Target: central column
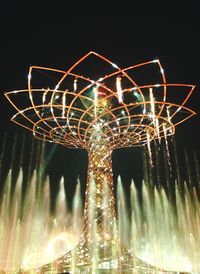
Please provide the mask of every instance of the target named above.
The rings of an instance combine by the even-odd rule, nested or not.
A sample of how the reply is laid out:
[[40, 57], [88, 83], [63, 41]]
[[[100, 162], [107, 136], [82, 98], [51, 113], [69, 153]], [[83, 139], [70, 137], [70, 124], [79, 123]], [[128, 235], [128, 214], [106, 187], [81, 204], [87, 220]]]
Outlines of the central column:
[[91, 136], [88, 152], [88, 176], [85, 197], [84, 222], [83, 233], [81, 237], [81, 244], [85, 254], [87, 249], [87, 255], [91, 265], [98, 268], [106, 264], [112, 265], [117, 263], [118, 253], [118, 237], [116, 221], [115, 204], [113, 189], [112, 162], [112, 150], [109, 144], [108, 139], [101, 128], [96, 126]]

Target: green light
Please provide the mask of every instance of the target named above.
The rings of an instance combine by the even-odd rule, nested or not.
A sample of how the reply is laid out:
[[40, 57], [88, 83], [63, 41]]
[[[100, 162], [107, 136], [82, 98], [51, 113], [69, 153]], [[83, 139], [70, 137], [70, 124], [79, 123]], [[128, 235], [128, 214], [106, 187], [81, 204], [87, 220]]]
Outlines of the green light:
[[134, 91], [133, 94], [136, 98], [139, 98], [140, 96], [140, 94], [136, 91]]

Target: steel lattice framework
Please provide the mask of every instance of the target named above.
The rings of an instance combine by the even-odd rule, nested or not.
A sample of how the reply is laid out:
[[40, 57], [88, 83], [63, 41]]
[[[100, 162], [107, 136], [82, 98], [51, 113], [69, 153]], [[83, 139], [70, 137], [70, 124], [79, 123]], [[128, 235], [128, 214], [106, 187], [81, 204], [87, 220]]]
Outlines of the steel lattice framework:
[[[148, 139], [148, 133], [150, 139], [160, 138], [166, 134], [174, 134], [176, 126], [195, 114], [195, 112], [185, 106], [194, 89], [195, 85], [177, 84], [167, 84], [164, 71], [158, 59], [139, 64], [122, 69], [104, 57], [94, 52], [90, 52], [79, 60], [67, 71], [35, 66], [30, 66], [28, 77], [28, 89], [8, 92], [4, 94], [17, 111], [11, 120], [16, 123], [32, 131], [36, 138], [60, 144], [68, 147], [83, 148], [88, 149], [93, 128], [98, 125], [103, 127], [112, 149], [124, 147], [143, 145], [147, 143]], [[115, 71], [96, 80], [74, 73], [72, 71], [90, 55], [94, 55], [108, 63]], [[158, 67], [161, 75], [161, 83], [152, 84], [138, 85], [134, 79], [130, 76], [130, 72], [139, 68], [148, 66], [153, 64]], [[43, 72], [53, 72], [61, 78], [53, 88], [46, 87], [37, 89], [32, 88], [31, 77], [33, 70], [39, 70]], [[177, 92], [182, 92], [183, 88], [187, 93], [180, 104], [167, 101], [167, 91], [175, 87]], [[73, 81], [73, 88], [71, 82], [71, 89], [62, 90], [61, 87], [65, 80]], [[120, 86], [122, 94], [120, 96], [117, 88], [118, 82]], [[117, 86], [113, 86], [113, 78], [117, 78], [116, 85]], [[26, 106], [22, 105], [24, 98], [28, 101]], [[96, 111], [98, 105], [103, 110]], [[125, 88], [123, 88], [123, 82], [125, 82]], [[16, 93], [18, 98], [15, 101]], [[136, 99], [132, 94], [136, 94]], [[97, 93], [99, 88], [101, 92]]]
[[[127, 67], [122, 69], [103, 56], [95, 52], [89, 52], [72, 65], [67, 71], [35, 66], [30, 67], [28, 77], [28, 89], [6, 92], [5, 96], [18, 112], [10, 120], [33, 132], [35, 138], [63, 145], [70, 148], [80, 148], [88, 150], [89, 160], [88, 175], [84, 215], [84, 228], [79, 245], [71, 252], [51, 263], [44, 266], [39, 270], [43, 272], [53, 270], [61, 272], [71, 269], [77, 273], [81, 273], [81, 268], [89, 267], [88, 273], [97, 273], [105, 268], [115, 269], [116, 273], [122, 273], [123, 269], [134, 269], [140, 272], [147, 268], [147, 264], [132, 256], [121, 244], [118, 237], [115, 212], [113, 190], [112, 168], [111, 155], [113, 150], [118, 148], [149, 145], [152, 140], [160, 140], [174, 134], [176, 126], [193, 116], [196, 113], [185, 105], [194, 90], [194, 85], [184, 84], [168, 84], [161, 64], [158, 59]], [[92, 71], [88, 66], [88, 61], [91, 57], [96, 59], [99, 63], [99, 71]], [[44, 83], [42, 77], [34, 88], [35, 72], [47, 78], [49, 82]], [[143, 77], [148, 67], [156, 71], [155, 75], [147, 71], [150, 76], [149, 80]], [[148, 272], [155, 271], [154, 267], [148, 266]]]

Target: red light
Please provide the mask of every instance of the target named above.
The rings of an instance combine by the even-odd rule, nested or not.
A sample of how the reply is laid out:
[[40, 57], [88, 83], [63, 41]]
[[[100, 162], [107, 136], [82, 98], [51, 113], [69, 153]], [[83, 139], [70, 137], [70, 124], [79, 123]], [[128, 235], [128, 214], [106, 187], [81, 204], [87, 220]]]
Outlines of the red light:
[[105, 96], [107, 94], [103, 92], [98, 92], [99, 95], [101, 95]]
[[98, 90], [98, 95], [102, 96], [106, 96], [105, 89], [103, 87], [99, 87]]

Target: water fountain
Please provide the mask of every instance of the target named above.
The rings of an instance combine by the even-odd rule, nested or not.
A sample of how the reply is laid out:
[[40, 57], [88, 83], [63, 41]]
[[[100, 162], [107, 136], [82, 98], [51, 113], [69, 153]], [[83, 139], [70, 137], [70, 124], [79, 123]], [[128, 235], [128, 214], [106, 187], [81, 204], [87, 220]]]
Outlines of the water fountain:
[[[36, 139], [57, 143], [70, 148], [81, 148], [87, 150], [89, 159], [88, 175], [85, 199], [83, 232], [77, 245], [64, 255], [34, 270], [43, 273], [48, 272], [97, 273], [164, 273], [163, 266], [145, 257], [140, 258], [133, 252], [136, 241], [127, 242], [127, 236], [123, 237], [123, 230], [128, 231], [126, 212], [124, 204], [118, 204], [118, 221], [116, 217], [115, 204], [113, 193], [112, 163], [111, 156], [113, 150], [121, 148], [147, 145], [150, 165], [153, 165], [151, 146], [152, 140], [161, 143], [161, 139], [165, 139], [168, 156], [168, 149], [167, 138], [175, 133], [175, 126], [194, 116], [195, 112], [185, 106], [194, 89], [194, 85], [178, 84], [170, 84], [166, 83], [165, 73], [158, 59], [122, 69], [106, 58], [94, 52], [89, 52], [74, 64], [69, 70], [65, 71], [49, 68], [31, 66], [28, 75], [28, 89], [9, 92], [4, 94], [17, 111], [11, 120], [21, 126], [32, 131]], [[96, 58], [99, 63], [99, 73], [95, 62], [95, 79], [92, 74], [92, 70], [88, 68], [89, 57]], [[147, 220], [151, 225], [153, 217], [148, 211], [149, 206], [148, 196], [144, 190], [144, 204], [147, 208]], [[155, 204], [156, 212], [162, 211], [158, 193], [155, 191]], [[139, 223], [135, 223], [134, 214], [131, 222], [132, 230], [138, 232]], [[123, 202], [122, 188], [119, 179], [118, 195]], [[40, 75], [37, 85], [33, 89], [35, 78], [34, 72]], [[48, 75], [50, 80], [46, 85], [42, 79], [43, 75]], [[181, 90], [178, 97], [174, 97], [174, 89]], [[133, 183], [131, 189], [131, 196], [136, 197]], [[144, 77], [144, 73], [148, 68], [152, 68], [148, 73], [148, 77]], [[161, 194], [163, 202], [166, 202], [165, 195]], [[133, 208], [137, 208], [137, 202], [133, 202]], [[151, 226], [154, 232], [159, 227]], [[149, 246], [153, 246], [153, 242], [149, 241]]]
[[[26, 136], [25, 145], [20, 140], [16, 141], [14, 137], [6, 138], [5, 150], [0, 145], [0, 157], [2, 165], [0, 165], [0, 174], [4, 172], [4, 187], [3, 194], [4, 198], [0, 200], [1, 245], [0, 250], [0, 269], [6, 269], [9, 274], [20, 268], [27, 269], [35, 268], [53, 260], [62, 255], [72, 246], [74, 247], [80, 237], [82, 214], [80, 188], [80, 183], [77, 184], [71, 213], [64, 202], [63, 176], [60, 180], [54, 214], [48, 210], [50, 202], [50, 193], [49, 182], [51, 178], [46, 169], [43, 181], [39, 178], [53, 148], [49, 150], [43, 142], [30, 140]], [[149, 161], [144, 160], [144, 180], [137, 183], [132, 181], [129, 194], [130, 196], [131, 206], [127, 205], [127, 198], [120, 178], [118, 179], [117, 196], [117, 218], [120, 222], [119, 226], [119, 235], [128, 248], [141, 259], [151, 264], [161, 266], [166, 269], [182, 272], [200, 273], [200, 251], [199, 247], [200, 235], [200, 210], [198, 194], [199, 184], [199, 174], [200, 162], [196, 155], [192, 154], [184, 158], [184, 163], [176, 163], [176, 170], [182, 173], [186, 166], [193, 170], [188, 170], [188, 175], [176, 180], [175, 190], [177, 202], [174, 206], [166, 191], [161, 185], [152, 189], [148, 177], [152, 176], [149, 172]], [[28, 185], [24, 200], [28, 202], [28, 206], [21, 202], [20, 196], [22, 185], [18, 182], [22, 179], [23, 183], [26, 176]], [[18, 205], [16, 213], [21, 209], [25, 210], [23, 218], [19, 215], [13, 220], [8, 208], [9, 203], [11, 208], [10, 212], [14, 212], [14, 205]], [[17, 186], [16, 195], [10, 196], [11, 181]], [[159, 180], [167, 180], [159, 164]], [[31, 156], [33, 149], [26, 153], [28, 147], [32, 147], [32, 142], [38, 145], [33, 147], [36, 155]], [[19, 166], [18, 164], [18, 155], [24, 155]], [[165, 153], [165, 149], [160, 145], [159, 153]], [[14, 221], [20, 220], [19, 230]], [[27, 165], [27, 158], [32, 158], [30, 165]], [[156, 181], [157, 174], [153, 179], [154, 184], [158, 185]], [[174, 154], [171, 148], [170, 153], [171, 159]], [[17, 241], [17, 229], [20, 236]], [[74, 236], [76, 232], [78, 237], [72, 237], [72, 231]], [[158, 163], [154, 160], [155, 168]], [[155, 203], [151, 203], [154, 196]], [[193, 178], [190, 182], [189, 176]], [[51, 158], [52, 162], [57, 161]], [[14, 202], [10, 203], [12, 198]]]
[[[21, 144], [15, 140], [11, 139], [4, 145], [10, 147], [0, 154], [3, 161], [10, 158], [9, 163], [2, 163], [0, 169], [1, 187], [2, 185], [0, 204], [0, 238], [1, 242], [0, 251], [0, 269], [5, 269], [7, 273], [13, 273], [18, 269], [32, 269], [55, 259], [59, 254], [63, 254], [63, 249], [69, 250], [78, 242], [81, 226], [82, 206], [80, 188], [80, 182], [78, 182], [73, 200], [73, 210], [67, 209], [67, 203], [66, 193], [64, 187], [64, 177], [60, 179], [58, 191], [55, 202], [55, 210], [52, 212], [51, 199], [50, 177], [45, 175], [41, 177], [44, 167], [45, 147], [45, 143], [40, 143], [36, 146], [31, 141], [31, 145], [37, 151], [36, 155], [32, 155], [32, 149], [28, 155], [25, 151], [30, 144], [27, 139]], [[19, 153], [23, 158], [18, 167], [18, 157]], [[27, 156], [33, 159], [27, 164]], [[10, 146], [13, 140], [14, 145]], [[10, 157], [9, 152], [13, 155]]]

